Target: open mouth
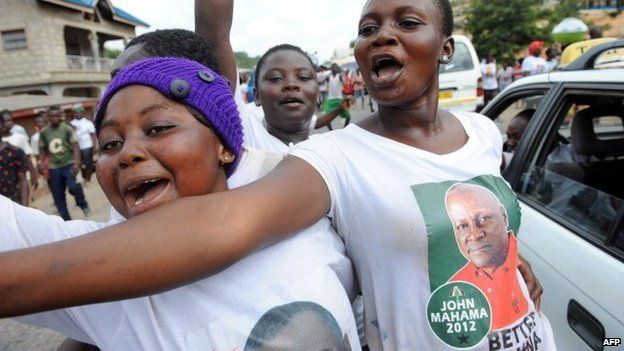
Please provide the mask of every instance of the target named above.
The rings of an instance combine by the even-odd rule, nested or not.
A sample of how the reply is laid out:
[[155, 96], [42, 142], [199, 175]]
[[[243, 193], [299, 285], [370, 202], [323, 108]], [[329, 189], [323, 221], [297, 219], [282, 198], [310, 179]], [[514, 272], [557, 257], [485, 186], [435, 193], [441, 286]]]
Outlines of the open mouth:
[[281, 105], [285, 105], [300, 104], [304, 104], [304, 101], [298, 98], [294, 97], [287, 97], [289, 98], [282, 99], [280, 102]]
[[403, 69], [403, 65], [399, 61], [393, 57], [389, 55], [384, 55], [373, 58], [372, 66], [373, 76], [374, 81], [380, 84], [388, 83], [392, 83], [399, 76]]
[[170, 182], [166, 179], [159, 178], [155, 179], [151, 179], [142, 181], [129, 186], [125, 191], [125, 199], [127, 204], [131, 207], [136, 207], [154, 200], [158, 195], [162, 193]]

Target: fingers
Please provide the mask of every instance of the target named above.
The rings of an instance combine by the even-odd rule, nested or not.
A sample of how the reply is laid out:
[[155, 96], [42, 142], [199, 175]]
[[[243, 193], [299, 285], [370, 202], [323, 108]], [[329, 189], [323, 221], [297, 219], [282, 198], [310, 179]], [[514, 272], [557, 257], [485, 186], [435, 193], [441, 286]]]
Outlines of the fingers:
[[535, 280], [534, 289], [530, 291], [531, 295], [531, 299], [534, 303], [537, 311], [538, 310], [539, 312], [540, 308], [541, 298], [543, 293], [543, 289], [539, 281]]
[[537, 310], [539, 310], [541, 299], [543, 293], [543, 289], [540, 282], [534, 274], [530, 265], [527, 261], [520, 257], [518, 264], [518, 268], [528, 288], [531, 300], [533, 301], [535, 305]]

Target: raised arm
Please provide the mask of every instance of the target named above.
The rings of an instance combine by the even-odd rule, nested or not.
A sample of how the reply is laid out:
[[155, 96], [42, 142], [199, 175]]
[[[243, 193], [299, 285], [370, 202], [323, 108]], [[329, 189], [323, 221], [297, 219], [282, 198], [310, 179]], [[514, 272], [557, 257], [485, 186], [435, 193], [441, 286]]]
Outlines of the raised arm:
[[233, 92], [238, 84], [237, 80], [236, 63], [232, 46], [230, 40], [230, 34], [233, 16], [233, 0], [195, 0], [195, 32], [207, 40], [212, 46], [215, 51], [222, 75], [226, 77], [231, 83]]
[[314, 127], [315, 129], [319, 129], [329, 124], [338, 116], [345, 111], [348, 111], [351, 107], [351, 97], [344, 97], [340, 105], [330, 112], [326, 114], [319, 116]]
[[18, 315], [76, 305], [144, 296], [187, 284], [218, 272], [252, 251], [309, 226], [319, 220], [327, 211], [330, 205], [330, 196], [324, 181], [316, 171], [304, 161], [292, 156], [287, 158], [273, 171], [261, 180], [236, 190], [197, 197], [184, 198], [166, 204], [124, 223], [80, 237], [39, 247], [0, 254], [0, 317]]

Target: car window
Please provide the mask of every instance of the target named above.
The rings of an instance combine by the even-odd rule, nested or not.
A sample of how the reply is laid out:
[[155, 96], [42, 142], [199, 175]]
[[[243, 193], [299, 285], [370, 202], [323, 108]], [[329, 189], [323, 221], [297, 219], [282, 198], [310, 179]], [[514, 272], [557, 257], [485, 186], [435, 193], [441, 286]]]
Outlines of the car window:
[[494, 120], [503, 136], [503, 139], [506, 140], [506, 132], [509, 124], [513, 118], [521, 114], [532, 115], [539, 107], [544, 97], [544, 92], [536, 92], [528, 96], [522, 96], [515, 99], [511, 99], [507, 101], [507, 105], [500, 110], [497, 114], [488, 113], [488, 116]]
[[458, 41], [455, 45], [455, 52], [453, 58], [451, 62], [447, 64], [441, 64], [439, 67], [439, 73], [447, 73], [463, 71], [475, 69], [470, 52], [466, 44]]
[[594, 62], [594, 69], [603, 69], [624, 68], [624, 48], [616, 48], [614, 49], [608, 50], [602, 53], [598, 56]]
[[[589, 96], [581, 95], [568, 97], [568, 102], [556, 118], [557, 122], [551, 132], [543, 133], [542, 140], [532, 140], [541, 147], [525, 166], [517, 191], [532, 203], [536, 209], [577, 232], [586, 234], [604, 243], [611, 235], [618, 222], [624, 201], [624, 183], [619, 179], [624, 170], [624, 106], [622, 97], [601, 97], [597, 94]], [[624, 233], [619, 233], [614, 240], [614, 245], [624, 250]]]
[[619, 249], [623, 251], [624, 251], [624, 230], [622, 230], [616, 236], [613, 244]]

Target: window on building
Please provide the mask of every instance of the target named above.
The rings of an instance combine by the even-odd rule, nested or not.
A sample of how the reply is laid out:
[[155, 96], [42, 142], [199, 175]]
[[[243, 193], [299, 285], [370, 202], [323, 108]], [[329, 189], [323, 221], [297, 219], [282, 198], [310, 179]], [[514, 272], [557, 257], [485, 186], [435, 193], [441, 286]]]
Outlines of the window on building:
[[27, 48], [27, 44], [25, 31], [22, 29], [19, 30], [3, 31], [2, 30], [1, 35], [3, 43], [3, 47], [5, 51], [25, 49]]

